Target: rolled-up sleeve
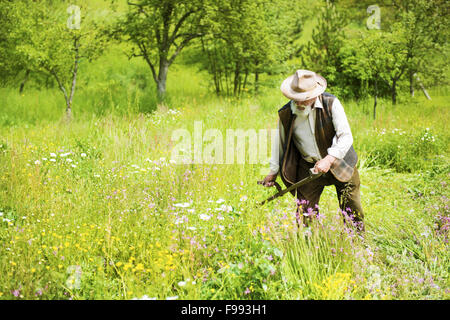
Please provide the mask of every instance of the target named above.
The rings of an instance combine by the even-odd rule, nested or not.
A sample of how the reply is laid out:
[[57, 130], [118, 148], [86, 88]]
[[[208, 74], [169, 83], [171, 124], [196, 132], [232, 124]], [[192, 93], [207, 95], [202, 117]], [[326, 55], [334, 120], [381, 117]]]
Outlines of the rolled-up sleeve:
[[279, 160], [283, 155], [283, 148], [282, 148], [284, 141], [284, 129], [282, 124], [281, 123], [280, 119], [278, 119], [277, 129], [275, 134], [272, 138], [271, 149], [270, 170], [270, 174], [272, 175], [278, 173], [280, 167]]
[[328, 154], [335, 157], [339, 159], [343, 159], [347, 152], [350, 148], [353, 143], [353, 139], [350, 127], [343, 107], [338, 98], [335, 98], [332, 107], [332, 113], [333, 123], [336, 133], [337, 134], [333, 137], [332, 146], [327, 149]]

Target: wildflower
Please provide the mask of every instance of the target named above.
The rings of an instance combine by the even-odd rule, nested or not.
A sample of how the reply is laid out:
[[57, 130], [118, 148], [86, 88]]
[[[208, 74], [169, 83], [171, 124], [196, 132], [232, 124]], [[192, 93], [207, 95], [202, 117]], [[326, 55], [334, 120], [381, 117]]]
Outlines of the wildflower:
[[54, 162], [56, 162], [56, 159], [52, 159], [54, 158], [50, 159], [49, 161]]
[[86, 157], [87, 156], [86, 153], [81, 153], [81, 157]]
[[136, 297], [131, 300], [155, 300], [158, 298], [154, 297], [150, 297], [147, 295], [145, 295], [140, 298], [136, 298]]
[[169, 296], [171, 297], [167, 297], [166, 300], [174, 300], [178, 299], [178, 296]]
[[12, 293], [15, 297], [18, 297], [20, 295], [20, 291], [17, 289], [15, 290], [13, 290]]
[[51, 158], [52, 157], [56, 157], [57, 155], [54, 153], [50, 153]]
[[178, 286], [182, 287], [186, 285], [186, 282], [184, 281], [180, 281], [179, 283], [178, 281]]
[[34, 163], [37, 165], [40, 165], [42, 163], [38, 160], [37, 159]]
[[201, 214], [200, 213], [199, 218], [205, 221], [209, 220], [209, 219], [212, 217], [206, 214]]
[[190, 206], [191, 204], [187, 202], [183, 203], [178, 203], [173, 205], [176, 207], [180, 207], [185, 208]]
[[217, 200], [216, 203], [219, 204], [225, 202], [225, 200], [221, 198]]
[[250, 293], [251, 292], [249, 288], [247, 287], [245, 291], [244, 290], [244, 294], [246, 294], [246, 295]]

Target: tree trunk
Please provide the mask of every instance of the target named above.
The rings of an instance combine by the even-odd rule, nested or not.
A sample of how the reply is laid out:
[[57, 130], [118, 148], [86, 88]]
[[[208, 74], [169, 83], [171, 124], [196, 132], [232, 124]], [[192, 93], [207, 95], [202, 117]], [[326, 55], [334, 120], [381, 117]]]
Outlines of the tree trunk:
[[414, 72], [410, 72], [409, 83], [410, 81], [410, 93], [411, 97], [414, 97]]
[[234, 80], [233, 93], [235, 96], [238, 92], [239, 86], [240, 70], [240, 66], [239, 62], [237, 63], [236, 63], [234, 75]]
[[416, 73], [414, 75], [416, 78], [424, 94], [428, 100], [432, 100], [425, 88], [423, 84], [420, 80], [420, 79]]
[[375, 78], [374, 89], [374, 99], [373, 116], [374, 121], [376, 118], [376, 114], [377, 98], [378, 91], [377, 88], [377, 81]]
[[157, 86], [157, 91], [158, 99], [160, 102], [164, 101], [166, 94], [166, 83], [169, 65], [167, 60], [165, 59], [161, 59], [160, 64], [158, 77]]
[[30, 70], [26, 70], [25, 77], [21, 84], [19, 89], [19, 93], [22, 93], [24, 88], [24, 86], [28, 79], [29, 78]]
[[258, 92], [259, 80], [259, 75], [258, 71], [255, 71], [255, 81], [254, 85], [255, 93]]
[[392, 97], [392, 101], [393, 105], [396, 105], [397, 92], [396, 91], [396, 85], [397, 79], [392, 79], [392, 85], [391, 89]]
[[248, 74], [249, 73], [248, 69], [246, 69], [245, 74], [243, 85], [243, 89], [245, 90], [247, 82]]

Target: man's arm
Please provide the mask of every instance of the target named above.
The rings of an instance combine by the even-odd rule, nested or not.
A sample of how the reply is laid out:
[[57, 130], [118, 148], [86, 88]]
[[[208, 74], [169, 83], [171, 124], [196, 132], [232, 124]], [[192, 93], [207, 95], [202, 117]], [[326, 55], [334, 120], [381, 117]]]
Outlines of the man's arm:
[[270, 173], [265, 177], [264, 181], [264, 185], [269, 187], [273, 185], [279, 171], [280, 167], [279, 160], [283, 156], [284, 150], [283, 152], [284, 136], [284, 128], [279, 118], [276, 133], [272, 139], [271, 158], [269, 162], [270, 166]]
[[335, 99], [332, 106], [332, 113], [333, 123], [336, 133], [337, 134], [333, 137], [332, 146], [327, 149], [328, 154], [338, 159], [343, 159], [353, 143], [353, 139], [350, 127], [343, 107], [338, 98]]

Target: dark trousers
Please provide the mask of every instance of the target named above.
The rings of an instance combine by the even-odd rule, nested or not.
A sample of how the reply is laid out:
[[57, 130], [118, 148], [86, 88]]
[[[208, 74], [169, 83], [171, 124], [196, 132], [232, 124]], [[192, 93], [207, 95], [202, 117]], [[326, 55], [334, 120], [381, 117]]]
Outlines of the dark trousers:
[[[325, 186], [333, 185], [335, 186], [340, 208], [345, 213], [344, 218], [344, 224], [346, 221], [346, 215], [349, 217], [359, 230], [364, 231], [364, 215], [361, 203], [360, 192], [360, 182], [359, 173], [356, 167], [355, 168], [352, 177], [348, 182], [341, 182], [335, 178], [333, 174], [329, 171], [317, 179], [297, 188], [297, 198], [300, 202], [299, 209], [306, 213], [311, 210], [318, 212], [319, 210], [318, 206], [321, 195]], [[297, 181], [298, 181], [306, 177], [310, 168], [314, 167], [314, 163], [310, 163], [302, 159], [299, 162]], [[307, 224], [310, 218], [303, 221]]]

